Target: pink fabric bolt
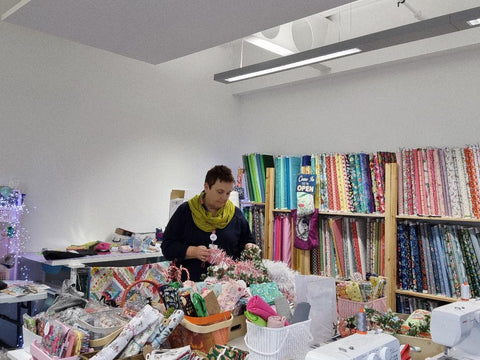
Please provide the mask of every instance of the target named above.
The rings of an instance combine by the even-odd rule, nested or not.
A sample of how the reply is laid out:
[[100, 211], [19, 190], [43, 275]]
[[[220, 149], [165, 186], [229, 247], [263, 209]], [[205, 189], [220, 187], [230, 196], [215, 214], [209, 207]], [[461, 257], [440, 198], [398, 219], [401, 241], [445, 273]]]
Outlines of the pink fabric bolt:
[[276, 315], [278, 316], [269, 316], [267, 322], [267, 327], [272, 328], [281, 328], [285, 326], [286, 322], [286, 318], [284, 316], [280, 316]]

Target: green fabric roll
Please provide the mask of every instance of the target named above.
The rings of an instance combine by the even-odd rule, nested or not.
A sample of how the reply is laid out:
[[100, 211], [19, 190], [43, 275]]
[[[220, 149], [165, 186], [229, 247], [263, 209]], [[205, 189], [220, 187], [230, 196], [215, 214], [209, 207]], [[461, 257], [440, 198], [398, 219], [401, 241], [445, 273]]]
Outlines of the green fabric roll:
[[265, 327], [267, 326], [267, 322], [261, 317], [252, 313], [248, 312], [250, 311], [245, 311], [244, 313], [247, 319], [253, 323], [259, 326]]

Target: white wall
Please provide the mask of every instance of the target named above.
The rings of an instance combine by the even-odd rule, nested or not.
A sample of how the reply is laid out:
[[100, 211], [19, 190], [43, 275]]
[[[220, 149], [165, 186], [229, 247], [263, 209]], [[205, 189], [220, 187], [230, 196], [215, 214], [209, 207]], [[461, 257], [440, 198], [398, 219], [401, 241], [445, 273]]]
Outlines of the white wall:
[[142, 232], [165, 226], [168, 219], [170, 189], [189, 189], [195, 193], [202, 189], [205, 172], [215, 164], [222, 163], [235, 169], [241, 164], [232, 130], [237, 112], [236, 101], [225, 91], [225, 87], [212, 81], [214, 67], [225, 68], [225, 64], [217, 65], [218, 50], [205, 51], [158, 67], [6, 23], [0, 23], [0, 142], [1, 146], [0, 183], [6, 185], [16, 181], [27, 195], [26, 204], [28, 212], [24, 218], [25, 251], [39, 250], [43, 247], [64, 249], [68, 245], [109, 238], [116, 227]]
[[480, 142], [480, 94], [480, 46], [455, 52], [371, 68], [366, 70], [335, 75], [323, 79], [271, 90], [257, 91], [251, 94], [241, 96], [241, 118], [244, 125], [245, 142], [240, 150], [251, 152], [267, 152], [275, 154], [304, 154], [326, 152], [352, 152], [385, 150], [394, 151], [401, 147], [460, 146]]
[[480, 48], [328, 77], [320, 80], [233, 97], [229, 86], [212, 81], [213, 74], [234, 67], [221, 60], [231, 51], [226, 47], [216, 48], [157, 66], [150, 65], [5, 23], [0, 23], [0, 142], [1, 146], [0, 183], [4, 185], [16, 179], [27, 194], [26, 202], [28, 210], [24, 224], [27, 230], [26, 249], [59, 248], [92, 240], [105, 240], [117, 226], [136, 231], [150, 231], [167, 223], [169, 191], [174, 188], [201, 189], [205, 171], [214, 164], [223, 163], [235, 170], [243, 153], [300, 154], [331, 151], [346, 152], [396, 150], [400, 147], [461, 145], [479, 142], [480, 124], [478, 120], [480, 77]]

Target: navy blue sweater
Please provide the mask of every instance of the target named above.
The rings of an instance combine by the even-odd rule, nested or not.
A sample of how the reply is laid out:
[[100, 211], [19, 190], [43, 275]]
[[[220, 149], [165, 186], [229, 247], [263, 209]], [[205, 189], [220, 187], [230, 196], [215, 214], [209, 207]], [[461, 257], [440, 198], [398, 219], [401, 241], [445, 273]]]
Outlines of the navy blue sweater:
[[[206, 273], [209, 263], [203, 264], [199, 259], [191, 259], [185, 260], [186, 249], [190, 246], [196, 246], [203, 245], [207, 247], [211, 244], [210, 235], [213, 233], [203, 231], [196, 226], [193, 220], [191, 211], [187, 201], [179, 206], [171, 218], [164, 232], [161, 247], [163, 254], [167, 260], [174, 261], [177, 266], [182, 265], [188, 269], [190, 273], [190, 280], [195, 281], [199, 281], [202, 274]], [[246, 243], [255, 243], [247, 221], [239, 208], [235, 208], [235, 213], [229, 224], [224, 229], [216, 229], [217, 240], [215, 241], [215, 245], [222, 249], [230, 256], [234, 259], [238, 258], [244, 249]], [[181, 280], [186, 280], [184, 274]]]

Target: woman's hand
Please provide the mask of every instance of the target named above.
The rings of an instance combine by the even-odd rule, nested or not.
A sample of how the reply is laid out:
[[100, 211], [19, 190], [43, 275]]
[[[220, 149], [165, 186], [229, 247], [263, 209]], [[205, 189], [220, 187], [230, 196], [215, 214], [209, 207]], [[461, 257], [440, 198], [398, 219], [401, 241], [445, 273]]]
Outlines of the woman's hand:
[[210, 253], [208, 248], [206, 246], [200, 245], [202, 246], [188, 246], [185, 258], [188, 259], [197, 259], [201, 261], [208, 261]]
[[254, 248], [259, 249], [258, 245], [257, 245], [253, 243], [247, 243], [244, 248], [246, 250], [248, 250]]

